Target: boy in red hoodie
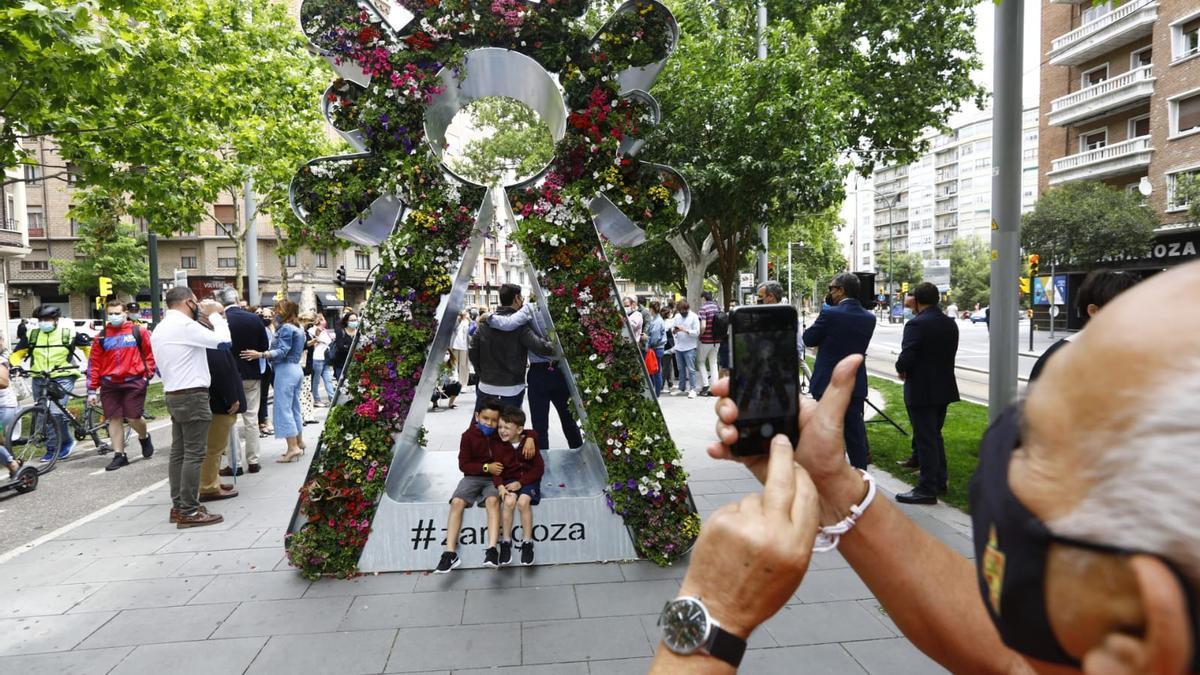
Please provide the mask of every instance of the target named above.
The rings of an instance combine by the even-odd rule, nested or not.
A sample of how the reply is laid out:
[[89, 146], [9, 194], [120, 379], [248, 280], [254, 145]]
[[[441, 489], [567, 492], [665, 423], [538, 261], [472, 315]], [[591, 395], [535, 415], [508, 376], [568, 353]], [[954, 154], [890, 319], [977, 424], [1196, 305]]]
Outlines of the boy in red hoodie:
[[124, 443], [123, 423], [127, 423], [137, 432], [143, 457], [149, 459], [155, 451], [142, 417], [148, 384], [154, 375], [156, 366], [151, 346], [150, 331], [129, 320], [124, 303], [113, 300], [108, 302], [106, 309], [106, 325], [93, 340], [87, 371], [88, 402], [95, 404], [98, 395], [108, 422], [109, 439], [115, 454], [106, 471], [113, 471], [129, 464]]
[[465, 509], [473, 505], [485, 505], [487, 516], [488, 547], [485, 552], [484, 567], [498, 567], [497, 541], [500, 529], [500, 517], [498, 481], [506, 467], [504, 461], [493, 453], [495, 436], [503, 405], [499, 399], [494, 398], [483, 402], [472, 424], [460, 437], [459, 466], [464, 475], [451, 498], [447, 530], [447, 544], [434, 573], [445, 574], [462, 564], [456, 550]]
[[540, 483], [545, 470], [544, 460], [536, 448], [537, 432], [531, 429], [523, 429], [527, 417], [522, 409], [509, 406], [502, 411], [493, 453], [503, 461], [504, 465], [501, 475], [494, 478], [502, 505], [502, 527], [500, 543], [499, 564], [504, 565], [512, 562], [512, 545], [511, 536], [515, 508], [520, 510], [525, 541], [521, 547], [521, 565], [532, 565], [534, 558], [533, 525], [532, 507], [540, 503]]

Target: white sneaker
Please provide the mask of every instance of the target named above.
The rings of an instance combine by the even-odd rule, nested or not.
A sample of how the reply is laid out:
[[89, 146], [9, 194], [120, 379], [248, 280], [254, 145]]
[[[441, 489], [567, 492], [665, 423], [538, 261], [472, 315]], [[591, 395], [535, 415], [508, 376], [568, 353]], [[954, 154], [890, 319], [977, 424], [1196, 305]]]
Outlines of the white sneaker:
[[688, 398], [691, 399], [695, 399], [697, 396], [696, 390], [692, 390], [688, 392]]

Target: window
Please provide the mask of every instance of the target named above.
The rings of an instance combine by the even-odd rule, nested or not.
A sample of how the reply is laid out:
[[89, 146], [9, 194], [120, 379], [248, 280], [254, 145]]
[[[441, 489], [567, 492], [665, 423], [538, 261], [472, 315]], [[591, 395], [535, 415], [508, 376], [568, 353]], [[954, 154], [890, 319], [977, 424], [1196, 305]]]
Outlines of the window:
[[1037, 158], [1038, 150], [1035, 146], [1034, 148], [1028, 148], [1023, 151], [1023, 160], [1036, 160]]
[[1103, 82], [1108, 79], [1108, 63], [1089, 70], [1082, 73], [1081, 80], [1081, 87], [1089, 87]]
[[1191, 17], [1180, 20], [1171, 25], [1173, 52], [1173, 61], [1177, 61], [1195, 56], [1200, 53], [1200, 15], [1192, 15]]
[[40, 165], [24, 165], [24, 178], [30, 188], [38, 182], [41, 178], [42, 173]]
[[1131, 61], [1130, 68], [1134, 69], [1151, 65], [1153, 52], [1151, 47], [1150, 46], [1135, 51], [1131, 53]]
[[1200, 91], [1192, 91], [1168, 102], [1169, 106], [1169, 116], [1171, 125], [1171, 136], [1176, 136], [1200, 130]]
[[974, 152], [974, 144], [965, 144], [960, 148], [959, 155], [961, 157], [969, 155]]
[[1107, 14], [1112, 10], [1112, 2], [1106, 2], [1104, 3], [1091, 5], [1083, 9], [1081, 23], [1084, 24], [1092, 23]]
[[326, 251], [319, 251], [315, 253], [315, 263], [317, 268], [328, 268], [328, 255]]
[[21, 269], [24, 271], [45, 271], [49, 269], [48, 261], [44, 260], [31, 260], [25, 259], [21, 261]]
[[65, 167], [67, 173], [65, 179], [68, 185], [73, 185], [77, 183], [78, 179], [78, 167], [74, 163], [68, 162]]
[[369, 270], [371, 267], [371, 260], [369, 251], [359, 249], [355, 251], [355, 270]]
[[1200, 176], [1200, 168], [1191, 169], [1167, 174], [1167, 211], [1174, 211], [1186, 209], [1189, 205], [1189, 203], [1180, 199], [1177, 195], [1178, 180], [1182, 177], [1187, 175], [1196, 176]]
[[862, 250], [864, 253], [869, 252], [870, 252], [871, 248], [871, 243], [869, 242], [865, 242], [862, 246]]
[[196, 248], [180, 248], [180, 267], [183, 269], [198, 269], [198, 257]]
[[71, 236], [76, 237], [80, 236], [80, 231], [82, 228], [81, 224], [75, 219], [71, 218], [69, 222]]
[[216, 264], [220, 268], [237, 268], [236, 247], [218, 247], [217, 252], [218, 259]]
[[40, 207], [36, 208], [31, 207], [27, 209], [27, 220], [30, 237], [35, 236], [39, 237], [44, 236], [45, 232], [44, 214]]
[[1086, 152], [1102, 148], [1107, 145], [1107, 129], [1103, 129], [1086, 133], [1080, 135], [1080, 152]]
[[285, 267], [296, 267], [298, 263], [297, 262], [297, 257], [295, 253], [285, 255], [283, 261]]
[[1146, 115], [1134, 118], [1131, 118], [1128, 123], [1128, 136], [1130, 139], [1143, 137], [1150, 135], [1150, 115]]
[[980, 170], [989, 168], [991, 164], [990, 158], [985, 158], [977, 159], [975, 165], [975, 169]]

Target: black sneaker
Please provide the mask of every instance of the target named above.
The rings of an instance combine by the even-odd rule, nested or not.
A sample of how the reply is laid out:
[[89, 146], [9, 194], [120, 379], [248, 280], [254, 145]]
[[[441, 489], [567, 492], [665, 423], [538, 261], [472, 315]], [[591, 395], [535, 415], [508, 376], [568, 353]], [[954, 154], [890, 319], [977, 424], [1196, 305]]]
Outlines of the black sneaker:
[[534, 543], [531, 541], [527, 541], [522, 544], [521, 560], [521, 564], [526, 566], [531, 565], [534, 561]]
[[499, 545], [500, 549], [499, 556], [499, 565], [509, 565], [512, 561], [512, 551], [513, 545], [511, 541], [502, 541]]
[[438, 565], [434, 571], [435, 574], [445, 574], [457, 567], [461, 564], [461, 560], [455, 552], [445, 551], [442, 555]]
[[142, 456], [147, 459], [151, 458], [153, 456], [155, 449], [153, 445], [152, 440], [149, 434], [144, 438], [139, 438], [139, 442], [141, 447]]
[[488, 547], [485, 552], [485, 559], [483, 563], [485, 567], [498, 567], [498, 561], [499, 555], [496, 547]]
[[105, 471], [113, 471], [128, 465], [129, 461], [125, 453], [119, 453], [114, 455], [109, 464], [105, 467]]

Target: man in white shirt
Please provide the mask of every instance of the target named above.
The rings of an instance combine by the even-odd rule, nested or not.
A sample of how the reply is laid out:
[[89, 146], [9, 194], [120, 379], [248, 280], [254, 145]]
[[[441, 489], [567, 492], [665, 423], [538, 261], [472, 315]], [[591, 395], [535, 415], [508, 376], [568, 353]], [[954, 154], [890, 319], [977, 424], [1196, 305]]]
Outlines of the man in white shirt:
[[209, 513], [199, 502], [200, 470], [206, 454], [208, 428], [212, 419], [208, 390], [211, 382], [205, 350], [228, 347], [231, 341], [229, 329], [223, 317], [221, 304], [208, 299], [201, 305], [188, 287], [174, 287], [164, 295], [168, 310], [151, 336], [152, 348], [161, 360], [158, 365], [163, 384], [166, 404], [172, 420], [172, 441], [169, 463], [169, 478], [172, 501], [170, 520], [180, 529], [214, 524], [223, 521], [222, 515]]
[[679, 374], [679, 388], [673, 393], [680, 394], [687, 392], [689, 398], [696, 398], [697, 392], [696, 355], [701, 330], [699, 316], [690, 310], [690, 304], [685, 300], [680, 300], [676, 306], [677, 312], [673, 319], [671, 327], [675, 342], [674, 352]]

